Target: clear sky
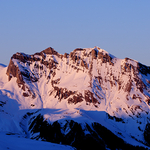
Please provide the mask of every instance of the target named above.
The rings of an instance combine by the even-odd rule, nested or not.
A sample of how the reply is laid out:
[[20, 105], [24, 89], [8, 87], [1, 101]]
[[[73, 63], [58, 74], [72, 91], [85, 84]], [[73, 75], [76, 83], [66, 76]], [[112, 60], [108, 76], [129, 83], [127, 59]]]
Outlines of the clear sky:
[[23, 52], [29, 54], [33, 54], [41, 51], [49, 47], [53, 47], [57, 51], [62, 54], [66, 52], [69, 53], [76, 48], [88, 48], [97, 46], [105, 50], [119, 58], [123, 58], [128, 57], [136, 60], [146, 65], [150, 66], [150, 0], [0, 0], [0, 63], [8, 65], [12, 55], [17, 52]]

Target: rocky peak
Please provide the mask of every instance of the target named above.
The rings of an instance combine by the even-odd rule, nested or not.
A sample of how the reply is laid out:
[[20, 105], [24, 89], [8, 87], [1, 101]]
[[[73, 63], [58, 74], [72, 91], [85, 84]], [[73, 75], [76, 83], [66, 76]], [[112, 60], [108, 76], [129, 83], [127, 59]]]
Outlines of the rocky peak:
[[[34, 97], [39, 95], [39, 88], [38, 90], [38, 94], [36, 94], [36, 90], [32, 89], [31, 83], [32, 84], [40, 82], [41, 78], [44, 77], [45, 79], [43, 84], [52, 88], [46, 92], [50, 94], [48, 96], [57, 98], [59, 101], [66, 100], [70, 104], [74, 103], [75, 104], [84, 102], [88, 105], [91, 103], [93, 103], [95, 107], [100, 107], [107, 104], [103, 101], [110, 100], [115, 103], [115, 101], [114, 92], [121, 100], [121, 96], [117, 95], [121, 92], [125, 93], [123, 99], [128, 100], [132, 100], [132, 97], [138, 99], [138, 95], [142, 95], [144, 103], [145, 101], [149, 106], [150, 98], [150, 94], [145, 94], [149, 91], [149, 85], [150, 81], [149, 77], [150, 73], [150, 68], [137, 62], [131, 59], [127, 58], [121, 60], [115, 57], [104, 50], [98, 47], [90, 48], [78, 48], [73, 51], [69, 54], [66, 53], [62, 55], [55, 51], [53, 48], [50, 47], [42, 51], [33, 55], [29, 55], [22, 53], [17, 53], [13, 55], [8, 66], [7, 73], [9, 81], [13, 77], [17, 78], [17, 83], [19, 87], [22, 87], [23, 91], [23, 95], [27, 97], [30, 96]], [[133, 89], [139, 90], [137, 96], [132, 96]], [[110, 97], [114, 97], [114, 100], [107, 98], [107, 93], [113, 93]], [[142, 76], [147, 75], [147, 77], [145, 80]], [[80, 88], [82, 83], [83, 87]], [[68, 85], [63, 83], [68, 83]]]
[[43, 53], [53, 55], [58, 55], [60, 54], [51, 47], [48, 48], [42, 51]]
[[12, 59], [16, 59], [20, 61], [21, 62], [25, 63], [27, 61], [31, 59], [30, 55], [29, 55], [22, 53], [17, 52], [17, 53], [12, 56], [11, 59], [12, 61]]

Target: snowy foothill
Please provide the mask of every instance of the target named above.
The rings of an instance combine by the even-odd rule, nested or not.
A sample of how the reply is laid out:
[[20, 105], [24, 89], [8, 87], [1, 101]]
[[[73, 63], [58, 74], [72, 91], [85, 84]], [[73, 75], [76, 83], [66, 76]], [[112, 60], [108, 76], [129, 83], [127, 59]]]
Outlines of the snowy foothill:
[[75, 150], [75, 148], [65, 145], [57, 144], [52, 143], [43, 141], [38, 141], [30, 139], [28, 139], [22, 136], [23, 135], [8, 133], [0, 132], [0, 150], [43, 150], [41, 149], [46, 150]]

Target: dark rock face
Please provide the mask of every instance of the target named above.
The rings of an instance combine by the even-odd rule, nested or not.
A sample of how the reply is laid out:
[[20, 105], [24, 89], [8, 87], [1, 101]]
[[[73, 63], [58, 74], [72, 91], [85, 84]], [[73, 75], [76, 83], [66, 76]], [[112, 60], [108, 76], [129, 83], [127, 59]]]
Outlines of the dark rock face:
[[95, 59], [97, 58], [97, 51], [93, 49], [91, 52], [92, 58]]
[[0, 107], [3, 107], [6, 103], [7, 102], [0, 101]]
[[14, 65], [13, 61], [12, 60], [11, 58], [6, 74], [8, 75], [8, 80], [10, 81], [12, 77], [16, 77], [17, 79], [17, 83], [20, 84], [24, 84], [23, 78], [21, 73], [18, 67]]
[[94, 99], [94, 94], [91, 92], [86, 90], [85, 93], [85, 98], [86, 102], [92, 103], [96, 104], [94, 103], [98, 103], [97, 99], [95, 97]]
[[[107, 54], [103, 54], [102, 52], [98, 52], [98, 59], [101, 59], [103, 63], [109, 62], [110, 65], [113, 65], [112, 58], [113, 57], [111, 57]], [[96, 55], [96, 54], [95, 53], [95, 55]]]
[[73, 97], [68, 99], [68, 102], [69, 104], [72, 103], [76, 104], [80, 102], [84, 101], [84, 98], [81, 93], [74, 95]]
[[150, 123], [147, 123], [147, 124], [144, 131], [144, 136], [145, 140], [149, 146], [150, 144]]
[[[108, 148], [112, 150], [120, 149], [124, 150], [128, 149], [143, 150], [146, 148], [140, 147], [135, 147], [126, 143], [120, 138], [115, 135], [110, 131], [100, 124], [95, 122], [95, 123], [90, 124], [90, 125], [86, 123], [84, 124], [78, 123], [72, 120], [65, 120], [66, 123], [62, 125], [62, 123], [57, 121], [56, 121], [51, 124], [50, 124], [45, 120], [44, 120], [43, 116], [39, 114], [37, 117], [31, 118], [29, 122], [30, 122], [28, 131], [30, 132], [32, 139], [32, 136], [36, 139], [38, 140], [40, 137], [43, 141], [47, 141], [60, 144], [59, 143], [72, 146], [76, 148], [78, 149], [76, 150], [95, 149], [100, 149], [105, 150]], [[35, 137], [34, 137], [34, 133], [39, 134]]]
[[75, 94], [73, 93], [75, 92], [69, 91], [68, 90], [64, 88], [54, 87], [54, 88], [53, 92], [50, 93], [51, 96], [52, 93], [57, 93], [55, 95], [55, 99], [57, 96], [58, 100], [62, 101], [60, 100], [64, 98], [65, 99], [66, 99], [71, 95]]
[[31, 59], [30, 55], [29, 55], [22, 53], [17, 53], [13, 55], [11, 59], [15, 59], [19, 60], [24, 63], [28, 61], [28, 60], [32, 60]]

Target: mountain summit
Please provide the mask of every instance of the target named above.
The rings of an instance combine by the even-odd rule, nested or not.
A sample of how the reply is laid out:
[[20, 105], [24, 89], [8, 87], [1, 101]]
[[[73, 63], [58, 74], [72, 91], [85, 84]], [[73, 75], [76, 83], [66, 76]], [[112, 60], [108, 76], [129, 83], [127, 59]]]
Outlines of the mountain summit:
[[[7, 127], [4, 122], [0, 126], [4, 131], [15, 132], [22, 134], [22, 131], [28, 138], [40, 139], [52, 142], [70, 145], [79, 149], [84, 149], [92, 146], [93, 144], [104, 149], [110, 148], [114, 149], [118, 148], [122, 149], [127, 148], [144, 148], [149, 147], [150, 141], [150, 126], [149, 122], [150, 102], [150, 67], [144, 65], [134, 60], [127, 58], [123, 59], [119, 59], [99, 47], [89, 48], [77, 48], [69, 54], [65, 53], [64, 55], [60, 54], [52, 48], [50, 47], [40, 52], [30, 55], [22, 53], [17, 53], [12, 56], [8, 67], [0, 68], [0, 108], [2, 116], [9, 116], [7, 120]], [[10, 126], [11, 122], [15, 123], [13, 127]]]

